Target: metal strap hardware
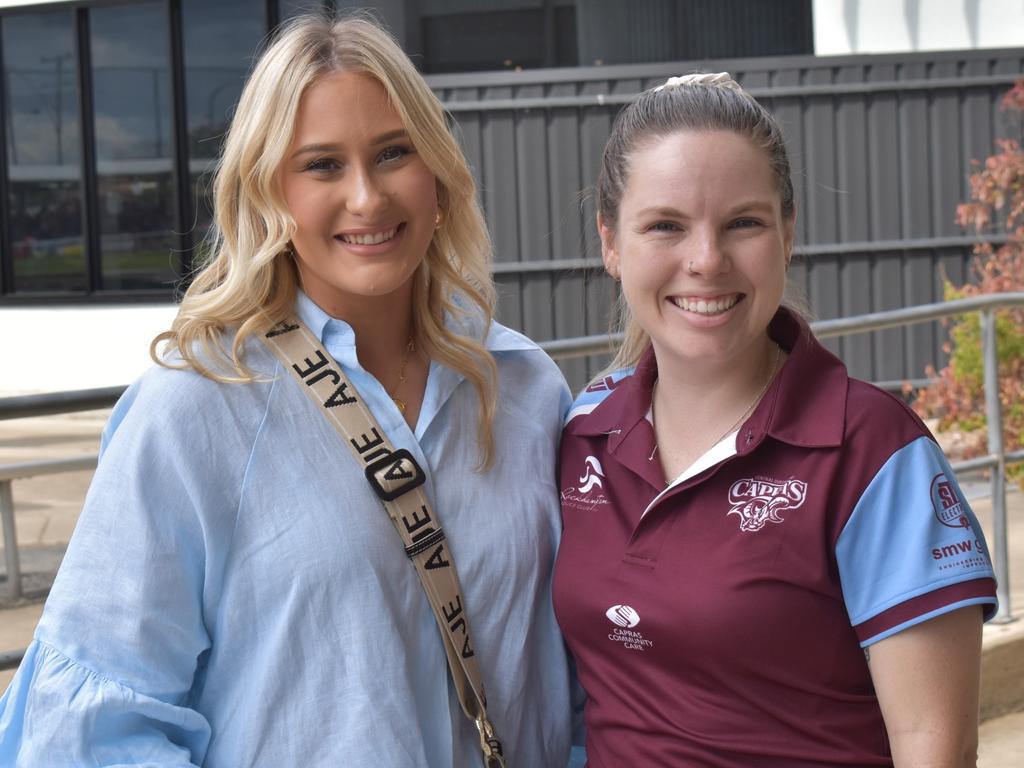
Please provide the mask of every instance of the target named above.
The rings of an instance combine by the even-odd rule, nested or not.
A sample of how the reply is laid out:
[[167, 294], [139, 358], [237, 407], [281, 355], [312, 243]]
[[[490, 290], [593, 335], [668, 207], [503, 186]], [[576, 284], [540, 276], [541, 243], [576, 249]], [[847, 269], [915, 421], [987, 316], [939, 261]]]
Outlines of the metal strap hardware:
[[394, 448], [344, 372], [296, 315], [264, 331], [264, 341], [335, 428], [360, 464], [373, 491], [381, 500], [402, 541], [406, 554], [413, 562], [441, 633], [450, 672], [462, 708], [467, 717], [477, 725], [484, 768], [505, 768], [504, 751], [486, 712], [486, 697], [455, 566], [444, 533], [424, 491], [425, 473], [408, 450]]
[[407, 449], [395, 449], [365, 467], [365, 474], [371, 486], [380, 499], [385, 502], [393, 501], [423, 484], [427, 478], [412, 455]]
[[505, 768], [505, 763], [502, 746], [500, 742], [495, 735], [493, 727], [486, 717], [480, 717], [475, 720], [479, 732], [481, 748], [484, 758], [485, 768]]

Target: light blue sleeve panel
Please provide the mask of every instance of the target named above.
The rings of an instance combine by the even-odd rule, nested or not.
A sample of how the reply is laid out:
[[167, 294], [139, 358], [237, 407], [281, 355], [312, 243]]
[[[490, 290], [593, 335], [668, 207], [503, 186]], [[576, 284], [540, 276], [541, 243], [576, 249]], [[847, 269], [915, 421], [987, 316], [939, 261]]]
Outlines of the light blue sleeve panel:
[[577, 396], [565, 418], [566, 424], [577, 416], [590, 413], [614, 391], [622, 380], [631, 375], [635, 369], [631, 367], [613, 372], [599, 379], [593, 381]]
[[[942, 451], [932, 439], [924, 435], [895, 452], [876, 474], [858, 501], [837, 542], [836, 553], [845, 603], [852, 625], [856, 627], [896, 607], [946, 587], [980, 579], [993, 579], [994, 575], [983, 531], [962, 493]], [[934, 606], [923, 600], [919, 609], [893, 611], [893, 621], [871, 629], [871, 636], [860, 638], [865, 646], [934, 616], [971, 604], [986, 604], [986, 619], [995, 614], [996, 598], [986, 593]]]

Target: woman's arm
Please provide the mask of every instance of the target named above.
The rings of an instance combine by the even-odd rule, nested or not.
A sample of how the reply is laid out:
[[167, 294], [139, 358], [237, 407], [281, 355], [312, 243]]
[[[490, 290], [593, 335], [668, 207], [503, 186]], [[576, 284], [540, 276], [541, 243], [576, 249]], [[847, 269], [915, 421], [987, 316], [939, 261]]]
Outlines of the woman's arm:
[[968, 606], [918, 624], [869, 646], [865, 652], [888, 733], [896, 768], [973, 768], [977, 763], [982, 611], [980, 606]]

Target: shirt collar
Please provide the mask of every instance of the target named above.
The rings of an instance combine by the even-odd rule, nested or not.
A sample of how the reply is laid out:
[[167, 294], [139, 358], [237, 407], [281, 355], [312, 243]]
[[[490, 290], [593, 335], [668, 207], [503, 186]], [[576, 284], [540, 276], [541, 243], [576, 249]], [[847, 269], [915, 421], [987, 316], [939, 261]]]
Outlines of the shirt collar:
[[754, 412], [743, 426], [737, 442], [738, 452], [742, 454], [751, 451], [766, 434], [791, 445], [809, 447], [833, 447], [841, 445], [845, 429], [847, 393], [849, 381], [846, 366], [816, 339], [805, 321], [786, 307], [780, 307], [769, 326], [768, 335], [789, 353], [785, 364]]
[[[740, 455], [753, 450], [766, 435], [793, 445], [811, 447], [840, 446], [844, 434], [848, 377], [845, 365], [816, 340], [805, 321], [782, 306], [769, 324], [768, 333], [789, 355], [782, 368], [754, 411], [740, 429], [737, 446]], [[657, 377], [657, 365], [653, 349], [650, 344], [639, 360], [635, 373], [627, 378], [573, 430], [580, 435], [609, 434], [609, 450], [613, 452], [646, 415], [650, 407], [652, 385]]]
[[[354, 331], [347, 322], [332, 317], [302, 291], [298, 289], [294, 305], [295, 312], [314, 336], [327, 346], [328, 339], [332, 341], [329, 351], [334, 355], [334, 347], [351, 347], [354, 351], [355, 341]], [[492, 321], [485, 343], [485, 348], [493, 353], [499, 352], [522, 351], [536, 349], [536, 344], [523, 335]], [[479, 313], [469, 311], [455, 319], [450, 315], [446, 315], [445, 322], [446, 327], [461, 334], [479, 338], [483, 319]]]

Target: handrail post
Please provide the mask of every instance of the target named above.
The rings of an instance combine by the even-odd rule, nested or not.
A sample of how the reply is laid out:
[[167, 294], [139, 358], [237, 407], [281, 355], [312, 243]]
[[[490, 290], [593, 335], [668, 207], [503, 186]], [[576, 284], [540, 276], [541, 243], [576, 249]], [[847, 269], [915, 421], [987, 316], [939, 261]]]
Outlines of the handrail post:
[[2, 523], [6, 570], [8, 582], [8, 596], [13, 600], [19, 599], [22, 593], [20, 564], [15, 525], [12, 487], [12, 480], [0, 481], [0, 517]]
[[1008, 533], [1006, 506], [1006, 476], [999, 380], [995, 309], [985, 308], [980, 311], [981, 333], [983, 352], [988, 453], [996, 459], [996, 464], [991, 471], [991, 499], [993, 526], [994, 564], [997, 584], [997, 596], [1000, 605], [994, 621], [1000, 623], [1012, 622], [1009, 568]]

